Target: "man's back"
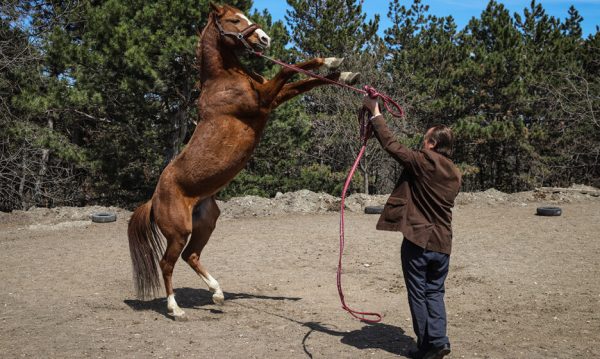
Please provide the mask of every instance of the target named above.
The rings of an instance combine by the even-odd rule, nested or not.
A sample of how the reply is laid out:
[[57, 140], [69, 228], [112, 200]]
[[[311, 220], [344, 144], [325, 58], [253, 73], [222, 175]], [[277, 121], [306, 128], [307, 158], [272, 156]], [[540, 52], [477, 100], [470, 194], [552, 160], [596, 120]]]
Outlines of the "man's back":
[[452, 230], [451, 226], [452, 214], [451, 209], [454, 205], [454, 201], [460, 189], [461, 176], [459, 171], [450, 159], [432, 150], [411, 150], [397, 142], [385, 124], [383, 117], [373, 119], [373, 125], [376, 136], [386, 151], [404, 166], [404, 171], [386, 204], [377, 225], [377, 229], [402, 232], [405, 238], [422, 248], [443, 253], [451, 254]]

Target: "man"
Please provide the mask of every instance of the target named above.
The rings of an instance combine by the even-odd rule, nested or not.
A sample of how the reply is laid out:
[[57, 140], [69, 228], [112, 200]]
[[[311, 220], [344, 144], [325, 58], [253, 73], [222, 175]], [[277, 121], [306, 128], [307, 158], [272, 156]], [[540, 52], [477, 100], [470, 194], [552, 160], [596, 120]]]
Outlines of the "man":
[[401, 248], [401, 258], [414, 330], [417, 337], [417, 350], [410, 353], [412, 358], [440, 359], [450, 353], [450, 343], [446, 333], [446, 316], [444, 300], [445, 289], [444, 284], [448, 271], [452, 240], [451, 211], [461, 183], [461, 175], [451, 159], [454, 138], [452, 132], [448, 127], [441, 125], [430, 128], [425, 135], [422, 149], [417, 151], [411, 150], [399, 143], [393, 136], [380, 112], [377, 101], [366, 96], [363, 103], [372, 113], [371, 121], [375, 135], [382, 146], [392, 157], [402, 164], [404, 169], [398, 182], [387, 202], [377, 224], [377, 230], [402, 231], [404, 239]]

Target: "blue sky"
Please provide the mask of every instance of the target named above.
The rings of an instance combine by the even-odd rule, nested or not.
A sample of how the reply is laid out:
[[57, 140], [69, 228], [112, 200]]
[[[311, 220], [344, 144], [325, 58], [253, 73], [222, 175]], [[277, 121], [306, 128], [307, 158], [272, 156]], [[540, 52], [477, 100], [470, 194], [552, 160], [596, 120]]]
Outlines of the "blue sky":
[[[596, 26], [600, 24], [600, 0], [574, 0], [570, 1], [552, 0], [538, 0], [543, 6], [547, 13], [562, 20], [567, 17], [570, 5], [574, 5], [584, 19], [582, 25], [584, 36], [596, 32]], [[429, 5], [429, 13], [439, 16], [453, 15], [459, 29], [463, 28], [473, 16], [478, 17], [488, 4], [486, 0], [423, 0], [424, 5]], [[371, 19], [374, 14], [380, 14], [380, 34], [383, 34], [383, 29], [387, 28], [391, 22], [387, 19], [388, 1], [380, 0], [364, 0], [363, 9]], [[287, 2], [283, 0], [272, 1], [264, 0], [254, 0], [254, 8], [261, 10], [266, 8], [273, 16], [274, 20], [281, 20], [285, 23], [284, 15], [287, 8]], [[522, 14], [524, 8], [529, 7], [530, 0], [500, 0], [512, 13], [517, 12]], [[408, 7], [412, 4], [412, 0], [403, 0], [403, 4]]]

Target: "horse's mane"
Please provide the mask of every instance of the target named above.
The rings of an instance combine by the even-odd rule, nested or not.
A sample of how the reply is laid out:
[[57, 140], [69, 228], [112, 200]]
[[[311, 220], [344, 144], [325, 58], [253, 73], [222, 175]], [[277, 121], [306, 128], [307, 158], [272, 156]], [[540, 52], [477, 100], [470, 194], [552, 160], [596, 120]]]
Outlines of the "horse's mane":
[[[213, 12], [209, 13], [209, 14], [207, 23], [199, 34], [199, 39], [196, 46], [195, 53], [196, 56], [194, 68], [199, 74], [202, 68], [203, 63], [202, 52], [202, 42], [205, 36], [205, 34], [208, 29], [214, 22], [214, 16], [215, 16]], [[198, 80], [195, 87], [200, 91], [202, 86], [200, 76], [198, 76]]]
[[[210, 25], [213, 25], [216, 14], [214, 11], [211, 11], [208, 16], [208, 20], [205, 26], [199, 36], [199, 40], [196, 47], [196, 69], [200, 69], [202, 65], [202, 57], [201, 44], [205, 34]], [[227, 5], [222, 5], [222, 8], [233, 12], [237, 12], [238, 10], [231, 6]]]
[[[203, 66], [202, 43], [204, 39], [206, 33], [210, 26], [214, 26], [215, 18], [218, 15], [213, 11], [209, 13], [207, 23], [199, 35], [199, 39], [197, 43], [195, 52], [196, 58], [194, 68], [199, 74]], [[250, 76], [260, 83], [264, 83], [266, 81], [261, 75], [256, 73], [253, 71], [248, 71], [244, 71]], [[201, 76], [198, 76], [198, 79], [195, 86], [200, 92], [202, 89]], [[234, 12], [240, 11], [231, 6], [227, 5], [222, 5], [223, 9], [228, 10]]]

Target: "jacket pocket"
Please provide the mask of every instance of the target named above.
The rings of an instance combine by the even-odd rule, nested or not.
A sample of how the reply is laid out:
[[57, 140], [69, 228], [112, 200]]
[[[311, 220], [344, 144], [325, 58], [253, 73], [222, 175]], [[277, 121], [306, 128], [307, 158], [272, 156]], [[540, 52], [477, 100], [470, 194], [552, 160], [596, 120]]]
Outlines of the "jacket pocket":
[[406, 215], [407, 202], [406, 199], [397, 197], [389, 197], [385, 205], [383, 215], [386, 222], [399, 223]]

